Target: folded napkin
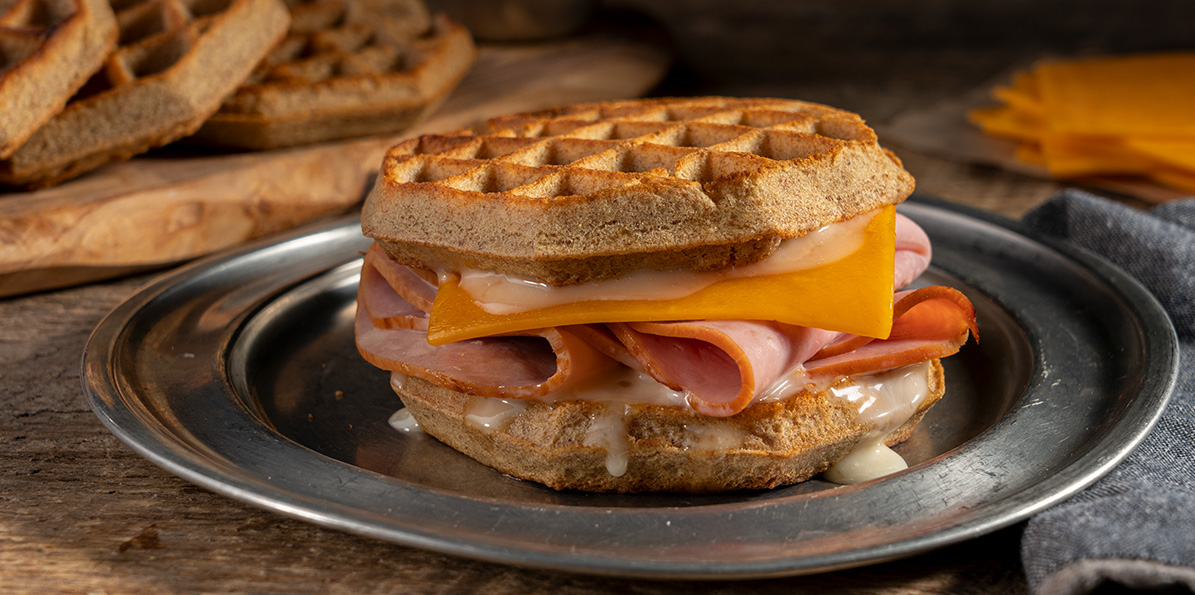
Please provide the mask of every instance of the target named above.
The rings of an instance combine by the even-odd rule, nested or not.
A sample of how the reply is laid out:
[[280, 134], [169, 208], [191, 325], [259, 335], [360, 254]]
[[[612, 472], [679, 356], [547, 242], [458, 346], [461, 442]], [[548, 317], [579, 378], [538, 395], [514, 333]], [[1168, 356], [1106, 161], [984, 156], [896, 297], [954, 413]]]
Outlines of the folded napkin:
[[1030, 226], [1103, 255], [1146, 285], [1169, 312], [1180, 340], [1180, 375], [1175, 394], [1155, 429], [1129, 457], [1104, 478], [1071, 499], [1030, 519], [1024, 533], [1021, 553], [1028, 581], [1034, 593], [1056, 594], [1120, 592], [1124, 588], [1155, 593], [1195, 593], [1195, 321], [1195, 198], [1170, 202], [1144, 212], [1076, 190], [1067, 190], [1027, 214], [1023, 220]]

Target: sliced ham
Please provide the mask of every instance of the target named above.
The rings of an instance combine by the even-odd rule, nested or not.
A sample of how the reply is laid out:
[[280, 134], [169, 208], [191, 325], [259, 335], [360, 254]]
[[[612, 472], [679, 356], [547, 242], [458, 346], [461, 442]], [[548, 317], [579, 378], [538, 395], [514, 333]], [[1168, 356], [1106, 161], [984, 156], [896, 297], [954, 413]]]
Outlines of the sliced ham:
[[367, 256], [367, 264], [363, 267], [358, 288], [358, 302], [360, 310], [366, 312], [374, 326], [383, 329], [411, 329], [426, 332], [428, 325], [428, 317], [427, 313], [406, 300], [389, 285], [378, 269], [370, 264]]
[[[894, 322], [887, 341], [896, 341], [904, 339], [922, 339], [943, 340], [952, 339], [969, 330], [979, 336], [975, 323], [973, 306], [963, 294], [952, 288], [941, 286], [932, 286], [916, 290], [898, 292], [894, 298]], [[841, 355], [858, 349], [876, 340], [870, 337], [844, 334], [809, 358], [815, 360]]]
[[[431, 346], [426, 339], [426, 314], [408, 302], [405, 307], [397, 303], [404, 299], [387, 283], [387, 279], [367, 253], [358, 293], [358, 309], [355, 327], [357, 347], [363, 358], [379, 368], [419, 377], [452, 390], [481, 396], [511, 398], [533, 398], [564, 389], [586, 378], [609, 371], [618, 364], [565, 328], [542, 329], [525, 336], [490, 337], [457, 342], [441, 346]], [[406, 275], [393, 278], [410, 280]]]
[[675, 390], [686, 390], [692, 397], [689, 402], [700, 413], [717, 416], [732, 415], [747, 407], [757, 394], [814, 354], [829, 341], [838, 336], [837, 332], [765, 322], [747, 321], [697, 321], [689, 322], [612, 324], [608, 325], [653, 378]]
[[607, 324], [586, 324], [565, 327], [571, 332], [591, 346], [616, 361], [626, 366], [641, 372], [645, 371], [643, 365], [630, 351]]
[[[755, 397], [785, 375], [802, 372], [815, 376], [842, 376], [875, 372], [957, 353], [969, 334], [977, 332], [973, 307], [959, 291], [945, 287], [928, 287], [894, 295], [894, 322], [890, 338], [882, 340], [772, 322], [739, 320], [594, 324], [543, 329], [520, 336], [487, 337], [435, 347], [426, 342], [427, 315], [435, 295], [435, 285], [419, 272], [393, 262], [376, 245], [366, 254], [359, 294], [356, 343], [364, 358], [381, 368], [421, 377], [456, 391], [489, 397], [532, 398], [565, 388], [580, 380], [607, 371], [618, 362], [647, 373], [674, 390], [685, 390], [695, 410], [711, 416], [732, 416], [749, 406]], [[928, 236], [913, 222], [898, 214], [894, 282], [900, 288], [921, 275], [928, 266], [931, 253]]]
[[941, 286], [932, 286], [898, 294], [895, 305], [893, 330], [888, 339], [881, 340], [854, 336], [844, 341], [851, 349], [842, 349], [838, 344], [822, 350], [804, 364], [806, 372], [812, 375], [835, 375], [844, 376], [879, 371], [952, 355], [967, 341], [969, 334], [979, 337], [973, 305], [962, 293], [952, 288]]
[[374, 243], [367, 251], [364, 260], [367, 266], [371, 267], [386, 280], [386, 283], [406, 301], [423, 312], [429, 312], [433, 303], [437, 289], [435, 284], [427, 280], [432, 275], [424, 276], [414, 269], [393, 261], [378, 244]]
[[895, 235], [894, 278], [894, 287], [900, 289], [911, 283], [927, 269], [930, 263], [932, 255], [932, 250], [929, 238], [921, 228], [910, 219], [898, 213], [896, 217]]
[[889, 339], [881, 340], [807, 328], [752, 321], [707, 321], [664, 323], [637, 323], [609, 325], [654, 378], [676, 390], [687, 391], [693, 409], [711, 416], [731, 416], [749, 406], [754, 397], [785, 375], [801, 369], [810, 376], [845, 376], [876, 372], [955, 354], [971, 332], [976, 332], [973, 306], [959, 291], [946, 287], [936, 286], [900, 293], [895, 304], [893, 332]]

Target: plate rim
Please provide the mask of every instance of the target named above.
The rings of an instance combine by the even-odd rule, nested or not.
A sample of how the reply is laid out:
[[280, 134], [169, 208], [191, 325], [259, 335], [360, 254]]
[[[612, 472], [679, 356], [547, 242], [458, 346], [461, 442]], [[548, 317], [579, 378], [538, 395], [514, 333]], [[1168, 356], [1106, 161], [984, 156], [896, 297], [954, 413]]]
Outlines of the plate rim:
[[[192, 444], [154, 442], [169, 436], [155, 428], [131, 428], [128, 424], [142, 421], [127, 409], [127, 402], [111, 360], [122, 334], [138, 313], [168, 290], [197, 275], [266, 251], [327, 233], [345, 234], [356, 224], [359, 235], [359, 215], [349, 215], [287, 233], [188, 264], [153, 281], [120, 303], [96, 326], [88, 340], [82, 358], [82, 383], [89, 405], [106, 427], [138, 454], [176, 476], [224, 496], [298, 520], [393, 543], [503, 564], [614, 576], [678, 579], [760, 578], [813, 573], [876, 563], [921, 553], [1012, 525], [1081, 491], [1118, 465], [1144, 438], [1160, 418], [1177, 382], [1178, 340], [1172, 324], [1158, 301], [1135, 279], [1095, 253], [1037, 232], [1020, 222], [971, 207], [916, 194], [907, 202], [913, 209], [923, 208], [968, 218], [1003, 229], [1045, 247], [1094, 272], [1104, 282], [1115, 288], [1137, 316], [1148, 363], [1169, 373], [1148, 375], [1126, 412], [1134, 414], [1133, 428], [1125, 428], [1125, 421], [1115, 425], [1101, 443], [1059, 472], [1024, 489], [1049, 492], [1044, 496], [1025, 495], [1027, 501], [992, 516], [955, 523], [939, 531], [899, 542], [901, 547], [874, 547], [846, 560], [842, 555], [819, 561], [817, 556], [752, 563], [711, 564], [707, 561], [689, 564], [560, 555], [529, 555], [493, 547], [481, 547], [409, 529], [395, 532], [353, 520], [350, 513], [306, 508], [290, 494], [268, 493], [246, 486], [200, 460]], [[352, 261], [348, 259], [309, 273], [312, 277]], [[1088, 457], [1094, 457], [1096, 464], [1081, 470], [1076, 467]], [[994, 430], [998, 422], [960, 448]], [[1105, 444], [1113, 435], [1119, 439], [1115, 448]], [[190, 458], [179, 453], [179, 449], [193, 451]], [[1153, 399], [1143, 404], [1143, 393]]]

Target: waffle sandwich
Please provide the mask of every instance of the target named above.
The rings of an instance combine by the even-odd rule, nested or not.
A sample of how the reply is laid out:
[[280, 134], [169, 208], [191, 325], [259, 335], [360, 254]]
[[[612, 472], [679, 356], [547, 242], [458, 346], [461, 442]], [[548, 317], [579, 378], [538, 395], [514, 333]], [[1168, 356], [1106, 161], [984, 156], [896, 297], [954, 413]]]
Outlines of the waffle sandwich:
[[215, 146], [251, 149], [268, 149], [359, 136], [392, 133], [406, 128], [438, 105], [465, 75], [476, 54], [470, 35], [464, 28], [442, 15], [432, 18], [419, 0], [378, 0], [373, 2], [340, 0], [290, 0], [292, 22], [288, 35], [196, 134], [195, 141]]
[[580, 105], [494, 119], [483, 130], [426, 136], [401, 143], [389, 152], [362, 214], [363, 232], [376, 240], [365, 258], [358, 297], [357, 348], [366, 360], [393, 373], [391, 384], [416, 422], [429, 434], [493, 469], [560, 489], [698, 492], [767, 488], [798, 482], [824, 472], [841, 483], [871, 479], [904, 465], [888, 446], [901, 442], [946, 389], [940, 358], [955, 353], [975, 330], [974, 308], [960, 292], [940, 286], [901, 291], [928, 267], [931, 249], [924, 231], [894, 210], [912, 191], [914, 181], [857, 115], [821, 105], [776, 99], [687, 98]]
[[81, 174], [107, 162], [118, 161], [193, 133], [283, 37], [289, 24], [289, 14], [280, 0], [133, 0], [114, 3], [119, 34], [118, 47], [104, 58], [103, 67], [81, 87], [66, 106], [34, 131], [17, 149], [0, 161], [0, 183], [33, 187], [47, 186]]

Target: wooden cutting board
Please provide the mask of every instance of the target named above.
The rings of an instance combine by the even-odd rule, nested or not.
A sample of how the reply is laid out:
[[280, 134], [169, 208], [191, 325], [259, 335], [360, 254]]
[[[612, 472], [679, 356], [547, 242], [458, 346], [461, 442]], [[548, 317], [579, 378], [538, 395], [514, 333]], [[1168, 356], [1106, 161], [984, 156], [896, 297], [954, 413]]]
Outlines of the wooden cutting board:
[[653, 45], [621, 38], [597, 37], [535, 45], [482, 47], [477, 62], [458, 88], [430, 118], [399, 136], [371, 138], [268, 152], [202, 155], [163, 151], [103, 168], [81, 178], [47, 190], [0, 194], [0, 296], [57, 288], [174, 264], [257, 238], [358, 208], [388, 148], [400, 138], [474, 125], [494, 116], [576, 102], [613, 100], [643, 95], [661, 79], [671, 61], [666, 52]]

